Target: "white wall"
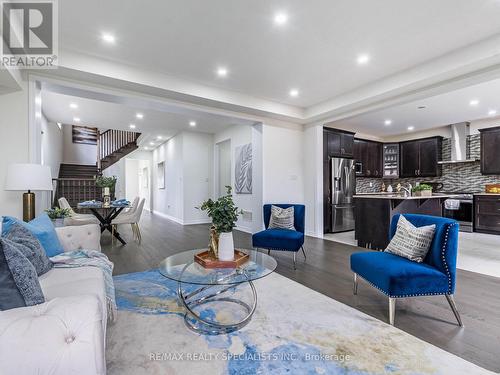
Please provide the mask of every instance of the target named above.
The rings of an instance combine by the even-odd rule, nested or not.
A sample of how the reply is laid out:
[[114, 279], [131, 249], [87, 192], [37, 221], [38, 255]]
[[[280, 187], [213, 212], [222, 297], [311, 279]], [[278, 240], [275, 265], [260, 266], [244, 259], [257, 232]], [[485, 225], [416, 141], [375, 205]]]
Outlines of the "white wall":
[[304, 203], [304, 146], [303, 142], [304, 132], [300, 129], [291, 129], [264, 125], [263, 144], [264, 196], [263, 194], [264, 203], [295, 203], [300, 204]]
[[25, 163], [29, 162], [29, 130], [28, 107], [28, 92], [27, 85], [24, 84], [22, 90], [13, 93], [1, 95], [0, 98], [0, 215], [9, 215], [18, 217], [22, 217], [22, 192], [9, 192], [4, 190], [5, 179], [8, 165], [12, 163]]
[[94, 165], [96, 164], [97, 156], [97, 149], [96, 145], [92, 145], [73, 143], [72, 138], [72, 125], [63, 125], [63, 162], [67, 164]]
[[48, 122], [45, 116], [42, 114], [41, 129], [41, 163], [50, 167], [51, 168], [52, 178], [57, 178], [59, 174], [60, 165], [63, 159], [63, 132], [56, 123]]

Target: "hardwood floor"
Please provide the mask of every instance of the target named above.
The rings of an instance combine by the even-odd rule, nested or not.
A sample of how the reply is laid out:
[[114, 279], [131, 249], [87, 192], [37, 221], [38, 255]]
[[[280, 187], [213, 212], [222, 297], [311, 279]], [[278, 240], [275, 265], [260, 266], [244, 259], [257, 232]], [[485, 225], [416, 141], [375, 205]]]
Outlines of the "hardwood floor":
[[[485, 368], [500, 373], [500, 279], [467, 271], [457, 270], [457, 288], [455, 299], [465, 327], [459, 328], [444, 296], [412, 298], [397, 300], [395, 326], [423, 340]], [[298, 264], [297, 270], [293, 270], [292, 254], [278, 252], [271, 253], [278, 261], [277, 272], [323, 294], [383, 321], [388, 322], [388, 299], [377, 290], [361, 280], [359, 284], [358, 295], [354, 296], [352, 292], [352, 275], [349, 265], [350, 253], [363, 250], [355, 247], [330, 241], [307, 237], [305, 245], [307, 256], [306, 262], [301, 254], [297, 254]], [[142, 271], [156, 267], [160, 261], [169, 255], [182, 251], [206, 246], [208, 239], [208, 225], [194, 225], [184, 226], [144, 211], [141, 227], [143, 241], [141, 246], [132, 241], [132, 233], [129, 226], [120, 226], [119, 231], [130, 242], [123, 247], [117, 243], [112, 245], [109, 233], [103, 236], [103, 250], [115, 264], [114, 274], [119, 274]], [[235, 232], [235, 242], [238, 247], [251, 248], [251, 237], [248, 233]]]

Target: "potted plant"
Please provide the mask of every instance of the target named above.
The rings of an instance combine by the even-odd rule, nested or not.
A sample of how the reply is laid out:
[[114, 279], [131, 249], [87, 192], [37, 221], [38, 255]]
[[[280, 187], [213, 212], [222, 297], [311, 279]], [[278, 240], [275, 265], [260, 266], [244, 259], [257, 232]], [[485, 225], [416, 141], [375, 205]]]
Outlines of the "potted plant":
[[208, 216], [212, 219], [212, 225], [209, 248], [219, 260], [226, 261], [234, 260], [234, 242], [232, 230], [236, 225], [237, 218], [243, 212], [235, 206], [232, 196], [230, 186], [226, 186], [227, 194], [214, 201], [215, 200], [209, 199], [203, 203], [199, 209], [207, 212]]
[[95, 179], [95, 183], [97, 187], [102, 188], [102, 189], [109, 188], [111, 200], [115, 200], [115, 189], [117, 180], [117, 176], [108, 176], [110, 177], [104, 176], [97, 176]]
[[61, 208], [56, 207], [49, 209], [45, 210], [45, 211], [49, 217], [53, 222], [55, 227], [59, 227], [64, 226], [64, 219], [67, 217], [71, 216], [71, 210], [67, 208], [63, 209]]
[[412, 189], [412, 193], [416, 196], [432, 196], [432, 186], [425, 184], [421, 184], [416, 186]]

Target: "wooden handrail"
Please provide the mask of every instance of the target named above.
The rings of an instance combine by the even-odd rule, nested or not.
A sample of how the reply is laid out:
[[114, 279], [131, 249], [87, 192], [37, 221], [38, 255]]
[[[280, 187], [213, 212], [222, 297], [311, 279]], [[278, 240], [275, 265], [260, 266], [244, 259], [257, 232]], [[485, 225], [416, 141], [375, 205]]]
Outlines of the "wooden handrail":
[[97, 152], [98, 168], [100, 172], [102, 170], [101, 163], [103, 159], [124, 147], [130, 144], [135, 144], [140, 134], [136, 132], [110, 129], [98, 134], [97, 148]]

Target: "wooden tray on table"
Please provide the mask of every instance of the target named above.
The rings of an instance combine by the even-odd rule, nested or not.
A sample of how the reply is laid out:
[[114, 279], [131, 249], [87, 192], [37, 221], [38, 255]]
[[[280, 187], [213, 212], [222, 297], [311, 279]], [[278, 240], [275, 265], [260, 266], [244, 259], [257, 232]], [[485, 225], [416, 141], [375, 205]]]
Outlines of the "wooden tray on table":
[[234, 259], [230, 261], [222, 261], [215, 257], [207, 250], [197, 254], [194, 257], [194, 261], [202, 266], [202, 267], [211, 269], [212, 268], [236, 268], [240, 266], [249, 260], [249, 255], [239, 250], [235, 249]]

